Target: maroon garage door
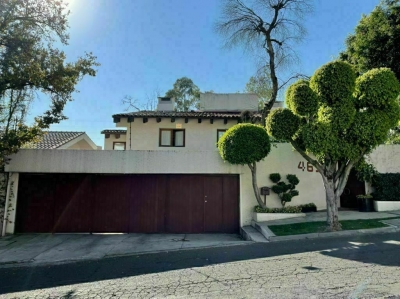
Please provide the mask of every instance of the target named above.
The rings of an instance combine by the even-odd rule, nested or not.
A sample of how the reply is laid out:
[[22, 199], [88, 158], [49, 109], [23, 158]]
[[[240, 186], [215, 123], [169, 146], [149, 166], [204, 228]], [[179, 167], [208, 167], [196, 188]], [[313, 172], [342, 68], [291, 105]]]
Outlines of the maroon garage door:
[[237, 175], [99, 175], [77, 174], [21, 174], [19, 183], [17, 208], [16, 233], [31, 233], [92, 232], [157, 233], [204, 233], [208, 232], [237, 233], [239, 229], [239, 180]]

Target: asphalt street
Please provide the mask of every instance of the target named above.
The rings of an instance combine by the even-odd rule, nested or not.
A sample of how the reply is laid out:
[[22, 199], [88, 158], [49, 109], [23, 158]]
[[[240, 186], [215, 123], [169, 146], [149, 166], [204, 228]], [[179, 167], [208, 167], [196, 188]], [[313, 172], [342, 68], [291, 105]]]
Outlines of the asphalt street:
[[253, 243], [246, 245], [169, 252], [152, 254], [105, 258], [100, 260], [42, 266], [24, 265], [4, 266], [0, 268], [0, 298], [286, 298], [400, 298], [400, 233], [359, 236], [270, 243]]

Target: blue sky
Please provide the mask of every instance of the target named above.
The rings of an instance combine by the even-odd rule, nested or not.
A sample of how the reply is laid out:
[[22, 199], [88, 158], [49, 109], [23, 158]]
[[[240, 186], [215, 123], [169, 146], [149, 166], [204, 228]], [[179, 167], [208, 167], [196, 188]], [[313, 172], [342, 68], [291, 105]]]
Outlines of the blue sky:
[[[70, 60], [74, 60], [85, 51], [93, 51], [101, 64], [96, 77], [87, 77], [76, 86], [80, 92], [74, 95], [74, 101], [67, 104], [65, 112], [69, 119], [51, 127], [52, 130], [86, 131], [96, 144], [103, 145], [103, 137], [100, 133], [101, 129], [114, 127], [111, 114], [125, 111], [120, 99], [127, 95], [145, 101], [146, 95], [158, 90], [164, 93], [171, 88], [176, 79], [185, 76], [190, 77], [202, 91], [211, 90], [224, 93], [242, 91], [250, 76], [254, 75], [257, 67], [253, 58], [239, 49], [228, 50], [223, 48], [223, 39], [212, 30], [220, 12], [220, 2], [215, 0], [69, 0], [70, 4], [70, 44], [63, 48]], [[343, 48], [346, 36], [351, 33], [363, 14], [367, 14], [378, 4], [380, 0], [314, 0], [314, 13], [307, 16], [305, 23], [308, 33], [303, 43], [295, 47], [301, 62], [293, 69], [310, 76], [318, 67], [334, 59]], [[43, 97], [34, 102], [31, 117], [37, 115], [46, 108], [47, 102]]]

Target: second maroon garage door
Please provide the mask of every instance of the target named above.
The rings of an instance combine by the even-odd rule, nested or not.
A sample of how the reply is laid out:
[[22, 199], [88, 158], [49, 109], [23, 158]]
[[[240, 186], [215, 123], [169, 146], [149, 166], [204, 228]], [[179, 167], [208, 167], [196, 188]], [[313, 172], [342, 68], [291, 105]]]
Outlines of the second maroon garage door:
[[20, 174], [17, 208], [16, 232], [104, 232], [159, 233], [204, 233], [208, 232], [237, 233], [239, 229], [239, 178], [235, 175], [98, 175], [76, 174]]

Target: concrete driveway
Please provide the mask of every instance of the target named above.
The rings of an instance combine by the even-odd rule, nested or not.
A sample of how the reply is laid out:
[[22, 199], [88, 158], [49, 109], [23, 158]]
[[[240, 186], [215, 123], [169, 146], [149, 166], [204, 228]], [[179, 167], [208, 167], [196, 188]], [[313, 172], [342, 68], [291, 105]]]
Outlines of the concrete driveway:
[[27, 235], [22, 235], [8, 236], [0, 239], [0, 266], [8, 265], [18, 263], [31, 263], [35, 264], [60, 263], [70, 261], [100, 259], [106, 257], [126, 255], [132, 255], [156, 252], [181, 250], [195, 248], [199, 248], [247, 244], [252, 243], [247, 241], [242, 240], [240, 236], [235, 234], [91, 234], [31, 234]]

